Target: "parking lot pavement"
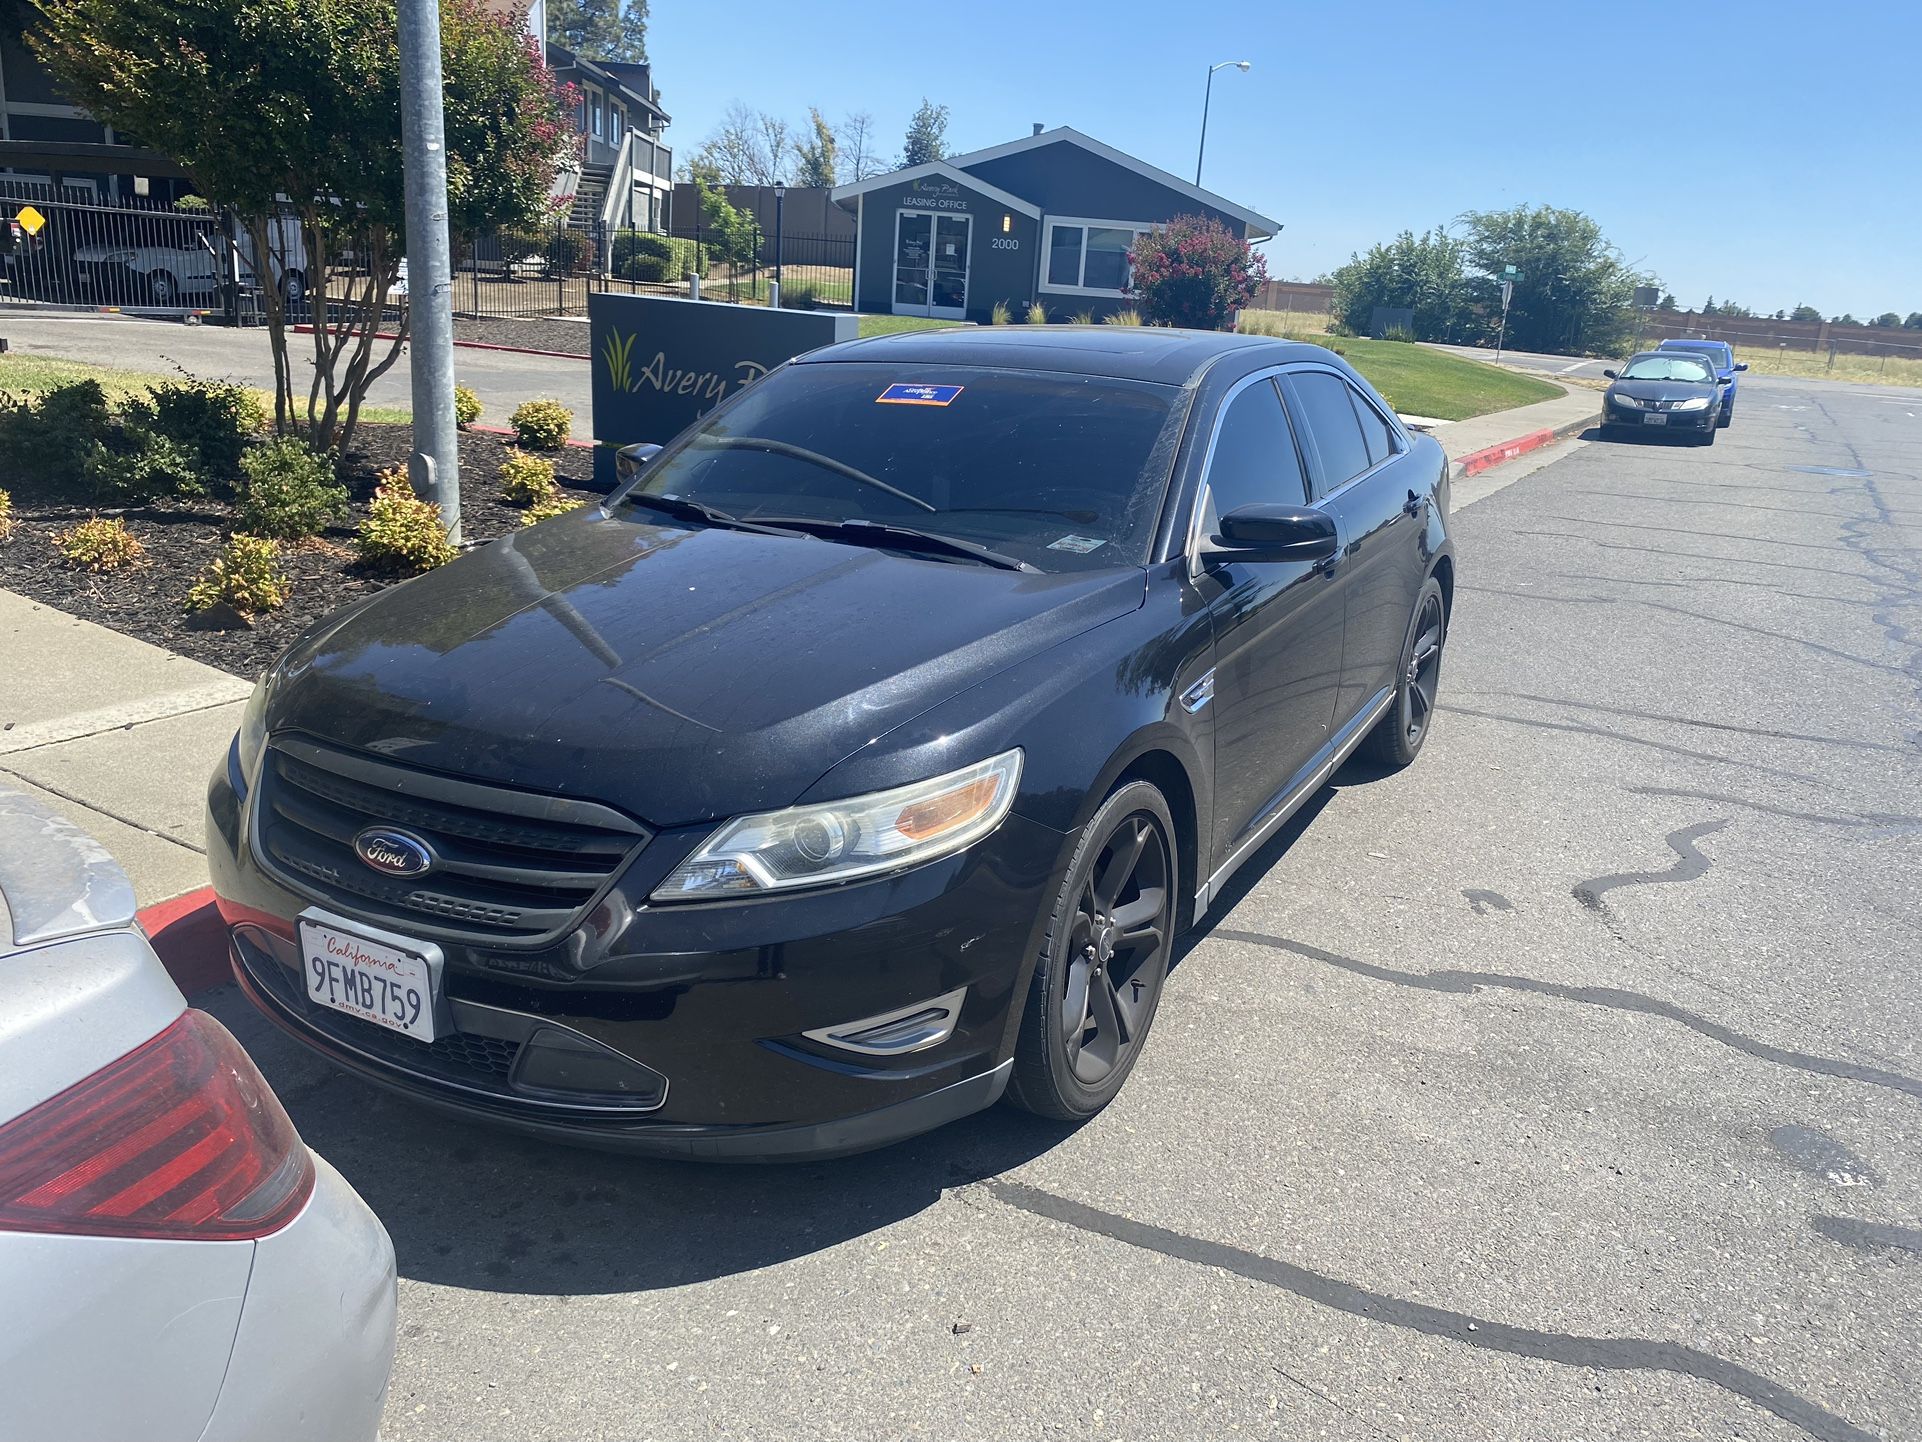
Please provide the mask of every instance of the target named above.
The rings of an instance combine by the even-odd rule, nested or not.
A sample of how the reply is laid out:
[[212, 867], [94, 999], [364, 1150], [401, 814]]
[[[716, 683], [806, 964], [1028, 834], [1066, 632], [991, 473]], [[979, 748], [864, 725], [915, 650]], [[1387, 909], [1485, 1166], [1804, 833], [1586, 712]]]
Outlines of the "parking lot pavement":
[[[96, 365], [168, 372], [177, 368], [197, 377], [229, 380], [271, 391], [275, 381], [266, 332], [124, 316], [76, 316], [9, 309], [0, 315], [0, 330], [16, 353], [64, 358]], [[537, 397], [555, 397], [575, 412], [574, 436], [579, 439], [591, 438], [590, 372], [585, 357], [555, 357], [461, 347], [454, 352], [457, 379], [475, 390], [484, 405], [483, 423], [502, 425], [520, 402]], [[368, 389], [368, 405], [411, 410], [411, 383], [405, 353], [400, 360]], [[303, 395], [312, 367], [303, 358], [304, 337], [294, 336], [291, 348]]]
[[[1501, 353], [1499, 364], [1509, 367], [1538, 373], [1548, 377], [1602, 381], [1602, 371], [1615, 363], [1612, 359], [1524, 352], [1505, 348]], [[1494, 349], [1486, 347], [1432, 343], [1434, 348], [1470, 359], [1495, 363]]]
[[639, 1162], [526, 1142], [436, 1119], [330, 1071], [272, 1034], [226, 990], [211, 1003], [243, 1033], [307, 1135], [361, 1190], [393, 1232], [402, 1279], [400, 1348], [383, 1434], [389, 1438], [1247, 1436], [1295, 1439], [1906, 1439], [1922, 1436], [1922, 1016], [1914, 975], [1922, 918], [1922, 419], [1817, 382], [1748, 379], [1743, 412], [1713, 450], [1579, 442], [1460, 513], [1461, 583], [1437, 729], [1414, 768], [1388, 777], [1350, 765], [1266, 851], [1184, 953], [1140, 1068], [1113, 1108], [1077, 1131], [998, 1110], [882, 1153], [831, 1164], [735, 1169]]

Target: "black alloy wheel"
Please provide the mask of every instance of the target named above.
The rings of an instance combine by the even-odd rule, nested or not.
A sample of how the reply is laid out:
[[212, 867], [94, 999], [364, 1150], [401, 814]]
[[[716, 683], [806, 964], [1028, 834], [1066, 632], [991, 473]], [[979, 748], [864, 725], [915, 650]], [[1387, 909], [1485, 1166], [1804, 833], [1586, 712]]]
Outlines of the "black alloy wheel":
[[1411, 764], [1428, 734], [1436, 706], [1447, 623], [1446, 609], [1439, 583], [1430, 576], [1419, 593], [1404, 644], [1393, 701], [1363, 747], [1374, 760], [1397, 768]]
[[1156, 1012], [1172, 951], [1178, 871], [1172, 821], [1162, 795], [1146, 782], [1133, 782], [1117, 790], [1090, 819], [1068, 869], [1022, 1019], [1009, 1098], [1024, 1109], [1059, 1120], [1083, 1120], [1095, 1114], [1117, 1094], [1139, 1055]]

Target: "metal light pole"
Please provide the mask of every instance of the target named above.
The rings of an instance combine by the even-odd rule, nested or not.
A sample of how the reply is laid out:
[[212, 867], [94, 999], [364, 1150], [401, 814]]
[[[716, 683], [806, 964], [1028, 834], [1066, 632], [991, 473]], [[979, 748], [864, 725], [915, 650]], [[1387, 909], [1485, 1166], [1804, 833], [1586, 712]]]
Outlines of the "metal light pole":
[[398, 0], [404, 178], [411, 340], [410, 360], [414, 449], [409, 462], [410, 479], [416, 491], [439, 504], [452, 541], [460, 540], [458, 434], [455, 416], [451, 275], [439, 9], [437, 0]]
[[783, 224], [785, 183], [777, 181], [773, 187], [776, 204], [776, 231], [775, 280], [777, 284], [783, 279]]
[[1211, 102], [1212, 80], [1213, 74], [1220, 69], [1232, 66], [1245, 73], [1250, 69], [1251, 62], [1247, 60], [1216, 63], [1208, 70], [1200, 138], [1197, 158], [1196, 181], [1198, 187], [1201, 182], [1203, 158], [1205, 154], [1206, 133], [1209, 107]]

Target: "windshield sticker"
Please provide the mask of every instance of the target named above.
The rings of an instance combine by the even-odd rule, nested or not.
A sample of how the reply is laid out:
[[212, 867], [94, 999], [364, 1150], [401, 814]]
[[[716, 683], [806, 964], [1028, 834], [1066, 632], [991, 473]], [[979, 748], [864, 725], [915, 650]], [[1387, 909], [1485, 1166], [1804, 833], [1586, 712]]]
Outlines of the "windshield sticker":
[[963, 391], [964, 386], [914, 383], [892, 383], [877, 398], [877, 403], [912, 405], [923, 405], [944, 407], [952, 403]]
[[1106, 544], [1103, 539], [1070, 534], [1062, 537], [1051, 543], [1046, 549], [1082, 554], [1088, 554]]

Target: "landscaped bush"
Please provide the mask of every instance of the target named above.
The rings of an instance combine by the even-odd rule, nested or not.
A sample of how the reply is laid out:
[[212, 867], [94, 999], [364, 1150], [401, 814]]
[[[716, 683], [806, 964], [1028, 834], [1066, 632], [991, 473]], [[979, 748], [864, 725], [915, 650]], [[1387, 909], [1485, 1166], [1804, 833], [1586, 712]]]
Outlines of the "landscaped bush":
[[506, 460], [499, 469], [502, 497], [510, 504], [532, 506], [552, 498], [555, 493], [555, 468], [551, 461], [510, 449]]
[[1125, 309], [1102, 316], [1102, 323], [1115, 326], [1126, 326], [1139, 327], [1142, 323], [1140, 314], [1132, 309]]
[[346, 488], [337, 481], [331, 459], [312, 450], [304, 441], [289, 437], [266, 441], [250, 449], [239, 462], [245, 478], [240, 490], [237, 507], [241, 529], [251, 535], [294, 541], [316, 534], [348, 513], [349, 496]]
[[96, 458], [118, 439], [119, 427], [98, 381], [85, 380], [54, 388], [33, 399], [0, 398], [0, 468], [22, 482], [57, 492], [91, 487], [96, 479]]
[[571, 432], [573, 411], [552, 398], [526, 401], [514, 411], [510, 419], [510, 424], [520, 445], [539, 450], [558, 450], [564, 446]]
[[242, 452], [268, 421], [261, 399], [245, 387], [219, 382], [189, 381], [154, 386], [151, 402], [138, 417], [158, 435], [184, 448], [192, 458], [198, 478], [207, 483], [226, 484], [237, 478]]
[[205, 492], [197, 457], [188, 447], [148, 428], [141, 420], [130, 420], [119, 432], [117, 447], [96, 446], [87, 458], [87, 473], [94, 498], [132, 503], [160, 495], [197, 495]]
[[465, 429], [473, 424], [483, 413], [482, 404], [476, 392], [464, 385], [456, 385], [454, 401], [456, 420], [459, 428]]
[[821, 304], [821, 287], [814, 281], [785, 282], [781, 285], [780, 298], [781, 308], [809, 311], [819, 309]]
[[249, 617], [284, 606], [292, 588], [278, 564], [279, 546], [273, 539], [238, 533], [231, 535], [219, 555], [193, 583], [185, 600], [188, 613], [201, 612], [223, 602], [241, 615]]
[[122, 519], [94, 517], [55, 534], [53, 543], [70, 566], [96, 573], [121, 569], [137, 561], [145, 550]]
[[522, 519], [522, 525], [531, 525], [582, 507], [587, 503], [579, 499], [558, 494], [554, 494], [527, 507]]
[[16, 524], [12, 514], [12, 503], [10, 494], [4, 489], [0, 489], [0, 544], [10, 540]]
[[450, 562], [459, 553], [448, 537], [439, 506], [416, 497], [403, 467], [394, 467], [382, 472], [368, 515], [358, 530], [356, 543], [361, 562], [375, 570], [409, 573], [423, 572]]
[[1045, 306], [1037, 300], [1028, 306], [1026, 316], [1026, 322], [1031, 325], [1044, 325], [1048, 323], [1048, 316]]
[[545, 248], [545, 262], [549, 278], [586, 274], [593, 268], [595, 257], [595, 245], [593, 239], [582, 231], [569, 227], [559, 227], [550, 235]]
[[991, 306], [989, 324], [997, 326], [1010, 325], [1012, 318], [1012, 313], [1006, 301], [997, 301]]
[[702, 249], [691, 240], [670, 237], [643, 231], [627, 230], [614, 233], [610, 246], [610, 259], [613, 272], [619, 278], [642, 283], [677, 283], [691, 271], [702, 271]]
[[1130, 293], [1150, 324], [1213, 330], [1225, 329], [1234, 312], [1249, 305], [1267, 278], [1265, 258], [1215, 218], [1181, 214], [1159, 229], [1139, 233], [1131, 252]]

